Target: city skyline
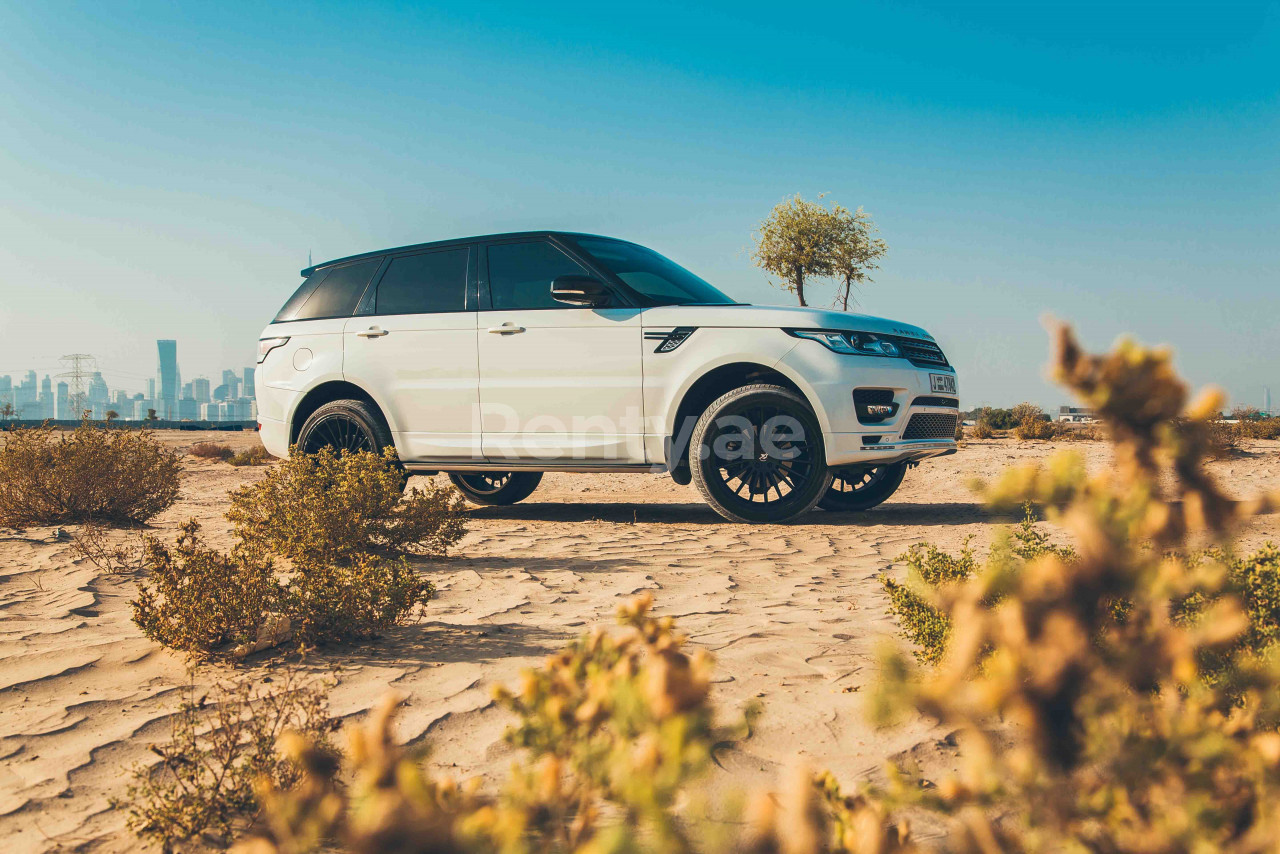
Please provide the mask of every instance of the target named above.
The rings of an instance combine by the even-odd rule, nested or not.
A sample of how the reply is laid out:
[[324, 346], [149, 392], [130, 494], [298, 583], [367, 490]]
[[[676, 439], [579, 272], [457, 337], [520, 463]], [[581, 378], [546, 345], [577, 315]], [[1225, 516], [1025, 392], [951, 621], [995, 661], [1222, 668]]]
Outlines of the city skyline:
[[[147, 420], [153, 413], [156, 419], [170, 421], [250, 421], [256, 418], [256, 366], [223, 368], [218, 382], [202, 375], [183, 383], [176, 339], [158, 339], [155, 343], [157, 358], [156, 375], [143, 380], [143, 391], [111, 387], [91, 354], [72, 354], [59, 358], [61, 371], [40, 373], [32, 368], [0, 374], [0, 409], [8, 419], [33, 420], [79, 420], [87, 410], [93, 419], [102, 420], [113, 410], [117, 418], [127, 421]], [[19, 377], [15, 383], [13, 373]]]

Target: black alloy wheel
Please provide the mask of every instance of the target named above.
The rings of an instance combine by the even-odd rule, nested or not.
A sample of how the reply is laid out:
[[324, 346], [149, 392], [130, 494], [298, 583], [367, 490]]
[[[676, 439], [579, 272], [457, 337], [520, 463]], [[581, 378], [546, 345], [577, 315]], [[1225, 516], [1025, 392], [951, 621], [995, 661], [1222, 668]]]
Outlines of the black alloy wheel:
[[689, 460], [694, 482], [709, 504], [721, 515], [733, 521], [757, 523], [790, 521], [812, 508], [827, 490], [830, 482], [820, 424], [806, 401], [793, 391], [776, 385], [756, 384], [733, 390], [712, 403], [699, 419], [691, 441]]
[[907, 467], [906, 461], [896, 464], [849, 466], [832, 469], [832, 485], [818, 503], [824, 510], [836, 512], [868, 510], [878, 505], [890, 497], [902, 483]]
[[542, 478], [542, 472], [467, 472], [449, 474], [449, 479], [470, 502], [482, 505], [498, 506], [514, 504], [526, 498], [536, 489]]

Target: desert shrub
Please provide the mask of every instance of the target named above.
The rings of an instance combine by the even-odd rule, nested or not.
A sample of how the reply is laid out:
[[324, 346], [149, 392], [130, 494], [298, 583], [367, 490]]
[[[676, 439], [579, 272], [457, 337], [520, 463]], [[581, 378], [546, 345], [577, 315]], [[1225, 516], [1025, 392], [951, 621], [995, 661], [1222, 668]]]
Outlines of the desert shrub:
[[1228, 424], [1216, 418], [1205, 423], [1203, 428], [1207, 438], [1207, 455], [1213, 459], [1223, 459], [1231, 457], [1238, 450], [1240, 437], [1240, 433], [1237, 428], [1241, 425]]
[[286, 590], [279, 581], [270, 557], [260, 548], [250, 544], [240, 544], [227, 555], [206, 546], [199, 536], [199, 524], [192, 520], [184, 524], [172, 550], [153, 537], [147, 539], [142, 563], [151, 572], [148, 580], [139, 584], [139, 597], [132, 602], [133, 619], [147, 638], [200, 660], [228, 647], [255, 645], [261, 635], [272, 626], [274, 616], [286, 611]]
[[965, 437], [964, 427], [962, 419], [957, 418], [954, 437], [957, 442], [962, 441]]
[[1280, 417], [1258, 417], [1254, 418], [1242, 419], [1237, 425], [1232, 425], [1237, 436], [1242, 438], [1274, 440], [1280, 438]]
[[345, 564], [301, 564], [286, 585], [286, 610], [294, 637], [301, 645], [308, 646], [342, 641], [376, 638], [392, 626], [405, 624], [412, 619], [417, 606], [424, 605], [434, 597], [435, 587], [430, 581], [420, 578], [403, 559], [389, 559], [366, 555], [358, 555]]
[[[1057, 456], [1047, 467], [1015, 468], [989, 494], [996, 507], [1031, 500], [1043, 503], [1087, 548], [1072, 558], [1051, 554], [1021, 565], [1001, 563], [939, 593], [937, 605], [953, 626], [947, 654], [937, 669], [920, 679], [899, 656], [886, 661], [879, 709], [911, 708], [959, 734], [966, 770], [927, 789], [909, 784], [889, 788], [885, 802], [899, 809], [912, 804], [953, 820], [949, 846], [959, 850], [1254, 851], [1280, 836], [1280, 668], [1250, 651], [1251, 617], [1266, 637], [1276, 630], [1269, 592], [1252, 606], [1217, 561], [1186, 558], [1188, 536], [1225, 538], [1250, 514], [1274, 504], [1226, 499], [1202, 467], [1209, 443], [1207, 424], [1222, 404], [1213, 393], [1190, 405], [1167, 352], [1147, 350], [1125, 341], [1105, 357], [1084, 355], [1068, 331], [1060, 331], [1057, 374], [1103, 418], [1116, 445], [1115, 465], [1090, 478], [1076, 455]], [[1268, 555], [1242, 574], [1270, 591], [1275, 567]], [[1192, 621], [1170, 617], [1193, 595], [1204, 602]], [[1202, 662], [1217, 655], [1226, 677], [1206, 680]], [[993, 725], [1001, 719], [1017, 724], [997, 733]], [[1170, 480], [1176, 485], [1171, 497], [1161, 487]]]
[[[943, 658], [951, 631], [950, 620], [939, 603], [939, 590], [974, 577], [981, 569], [970, 543], [971, 538], [966, 538], [959, 555], [952, 555], [928, 543], [914, 543], [898, 560], [907, 563], [906, 583], [900, 583], [883, 574], [880, 580], [890, 599], [890, 610], [897, 618], [904, 636], [913, 644], [913, 654], [922, 664], [935, 665]], [[1024, 506], [1024, 517], [1019, 525], [996, 539], [988, 563], [1007, 566], [1025, 563], [1045, 555], [1055, 555], [1069, 560], [1073, 555], [1072, 548], [1053, 545], [1046, 534], [1036, 526], [1038, 519], [1029, 503]]]
[[328, 715], [325, 684], [303, 684], [290, 673], [275, 688], [254, 687], [246, 682], [217, 685], [199, 696], [192, 685], [183, 690], [179, 708], [172, 720], [171, 738], [166, 744], [149, 746], [161, 761], [153, 765], [133, 767], [126, 797], [112, 802], [114, 808], [127, 811], [126, 825], [139, 837], [158, 844], [167, 852], [174, 844], [210, 832], [229, 838], [237, 824], [252, 817], [259, 807], [255, 788], [267, 783], [288, 790], [300, 777], [300, 768], [277, 751], [277, 741], [287, 732], [307, 736], [318, 755], [330, 753], [327, 739], [335, 724]]
[[746, 720], [726, 729], [716, 728], [710, 694], [711, 659], [704, 653], [687, 654], [671, 620], [651, 617], [648, 596], [620, 608], [620, 620], [627, 628], [619, 637], [595, 629], [549, 659], [541, 669], [524, 672], [518, 691], [497, 690], [497, 701], [518, 716], [506, 739], [526, 753], [495, 793], [483, 791], [477, 780], [463, 786], [430, 774], [389, 735], [396, 703], [386, 702], [365, 728], [351, 732], [352, 786], [338, 785], [333, 761], [303, 738], [290, 738], [285, 746], [307, 772], [302, 782], [291, 791], [271, 785], [264, 794], [266, 835], [239, 848], [243, 853], [326, 851], [335, 841], [341, 850], [421, 852], [582, 852], [806, 851], [805, 841], [822, 846], [831, 830], [818, 809], [819, 792], [810, 775], [799, 774], [778, 800], [761, 794], [744, 822], [711, 822], [698, 813], [677, 817], [677, 806], [690, 800], [711, 763], [715, 745], [746, 735]]
[[1014, 436], [1021, 440], [1035, 440], [1052, 438], [1058, 433], [1053, 423], [1039, 418], [1028, 417], [1023, 419], [1014, 429]]
[[226, 445], [207, 441], [192, 445], [187, 452], [189, 456], [205, 459], [215, 459], [221, 461], [227, 461], [235, 455], [233, 449]]
[[106, 429], [85, 423], [69, 433], [60, 433], [50, 426], [10, 430], [0, 454], [0, 524], [15, 527], [96, 521], [117, 524], [141, 524], [171, 506], [178, 497], [180, 468], [178, 455], [145, 431]]
[[983, 439], [989, 439], [995, 437], [995, 430], [990, 421], [980, 415], [971, 431], [972, 438]]
[[1023, 402], [1014, 406], [1010, 411], [1010, 417], [1016, 427], [1029, 420], [1046, 421], [1048, 420], [1040, 406], [1030, 402]]
[[139, 533], [134, 532], [131, 537], [122, 541], [114, 539], [103, 526], [91, 522], [82, 525], [80, 529], [72, 538], [71, 549], [75, 555], [88, 561], [100, 570], [110, 574], [124, 574], [141, 570], [144, 564], [145, 541]]
[[272, 455], [262, 446], [258, 445], [234, 455], [234, 456], [227, 460], [231, 465], [239, 467], [266, 465], [273, 459]]
[[296, 453], [257, 482], [232, 492], [232, 504], [227, 516], [242, 538], [301, 563], [349, 562], [360, 556], [379, 551], [404, 551], [441, 556], [465, 534], [462, 498], [452, 487], [435, 487], [403, 493], [403, 473], [396, 464], [394, 449], [388, 448], [383, 457], [366, 452], [339, 454], [326, 447], [316, 454]]
[[238, 658], [292, 639], [300, 648], [348, 640], [376, 638], [388, 628], [412, 620], [417, 606], [426, 604], [434, 595], [434, 584], [418, 577], [406, 562], [359, 554], [348, 564], [307, 563], [282, 576], [259, 543], [240, 542], [228, 555], [207, 547], [199, 537], [199, 525], [193, 520], [185, 524], [172, 551], [154, 538], [147, 539], [143, 563], [150, 571], [150, 580], [139, 585], [139, 597], [132, 602], [134, 621], [148, 638], [199, 660], [216, 656]]

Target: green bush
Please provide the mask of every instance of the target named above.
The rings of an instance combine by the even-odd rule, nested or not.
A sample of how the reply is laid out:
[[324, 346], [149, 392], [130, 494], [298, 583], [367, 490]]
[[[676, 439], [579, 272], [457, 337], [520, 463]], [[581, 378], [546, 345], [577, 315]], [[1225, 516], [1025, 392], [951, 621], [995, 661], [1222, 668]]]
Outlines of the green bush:
[[349, 562], [363, 555], [384, 551], [401, 551], [437, 556], [445, 554], [465, 533], [462, 497], [451, 487], [432, 487], [403, 494], [404, 475], [397, 462], [394, 449], [388, 448], [383, 457], [366, 452], [352, 453], [325, 448], [313, 455], [296, 452], [260, 480], [232, 493], [232, 505], [227, 515], [240, 537], [299, 563], [320, 564]]
[[132, 602], [134, 620], [146, 637], [167, 647], [185, 652], [190, 658], [203, 659], [230, 646], [251, 646], [272, 626], [273, 618], [286, 612], [286, 591], [278, 580], [272, 561], [261, 548], [241, 543], [228, 555], [209, 548], [200, 539], [198, 523], [192, 520], [184, 524], [172, 550], [153, 537], [147, 537], [142, 563], [150, 572], [149, 580], [139, 584], [139, 597]]
[[[943, 658], [951, 631], [951, 622], [938, 603], [936, 594], [940, 588], [968, 580], [979, 574], [980, 568], [970, 544], [971, 537], [965, 540], [959, 555], [951, 555], [931, 544], [915, 543], [898, 560], [907, 564], [907, 583], [900, 583], [882, 574], [881, 582], [890, 600], [890, 610], [897, 618], [904, 636], [914, 645], [913, 654], [920, 663], [935, 665]], [[1069, 560], [1073, 555], [1071, 548], [1052, 545], [1047, 534], [1036, 527], [1037, 517], [1028, 503], [1020, 524], [1005, 536], [996, 540], [988, 564], [1007, 565], [1011, 562], [1025, 563], [1045, 555], [1053, 555]]]
[[85, 423], [70, 433], [61, 433], [49, 426], [9, 430], [0, 453], [0, 525], [15, 527], [92, 522], [128, 525], [143, 524], [172, 505], [179, 495], [180, 455], [163, 445], [148, 432], [104, 428]]
[[206, 547], [199, 537], [199, 525], [193, 520], [185, 524], [172, 551], [153, 538], [148, 538], [142, 563], [151, 573], [149, 582], [140, 583], [139, 597], [133, 601], [134, 621], [148, 638], [199, 660], [216, 656], [237, 658], [291, 639], [300, 647], [376, 637], [390, 627], [411, 621], [417, 605], [425, 605], [434, 595], [434, 584], [419, 577], [403, 559], [393, 560], [359, 554], [346, 564], [311, 562], [298, 565], [286, 575], [279, 573], [260, 543], [240, 542], [228, 555]]
[[300, 768], [277, 751], [277, 741], [287, 733], [303, 734], [313, 744], [317, 754], [331, 755], [327, 737], [337, 723], [329, 717], [324, 684], [302, 685], [290, 674], [274, 689], [256, 688], [246, 682], [216, 685], [198, 696], [192, 685], [183, 690], [178, 712], [173, 716], [170, 741], [162, 745], [151, 745], [149, 749], [161, 759], [156, 765], [133, 767], [127, 797], [112, 801], [113, 808], [127, 811], [126, 824], [137, 836], [160, 845], [163, 851], [172, 851], [175, 844], [213, 831], [227, 841], [239, 824], [253, 817], [258, 809], [257, 787], [268, 785], [290, 788], [299, 780]]

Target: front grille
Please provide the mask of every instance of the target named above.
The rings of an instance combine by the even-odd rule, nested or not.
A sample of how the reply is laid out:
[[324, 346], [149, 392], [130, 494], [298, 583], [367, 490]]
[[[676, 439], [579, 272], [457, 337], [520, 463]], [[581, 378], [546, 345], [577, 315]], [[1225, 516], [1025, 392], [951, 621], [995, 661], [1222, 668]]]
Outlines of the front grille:
[[914, 399], [912, 405], [915, 406], [928, 406], [958, 408], [958, 399], [945, 397], [927, 396], [922, 396]]
[[917, 413], [912, 415], [906, 427], [901, 436], [901, 440], [946, 439], [954, 439], [955, 431], [958, 415], [934, 413]]
[[948, 367], [949, 363], [942, 351], [935, 343], [921, 339], [900, 336], [882, 335], [877, 333], [877, 337], [890, 340], [897, 345], [903, 356], [918, 367]]

